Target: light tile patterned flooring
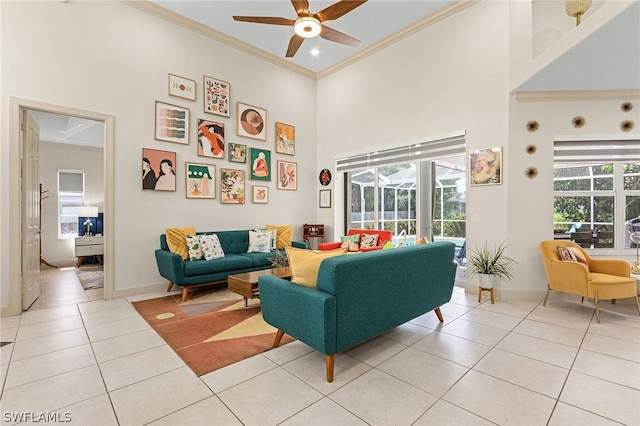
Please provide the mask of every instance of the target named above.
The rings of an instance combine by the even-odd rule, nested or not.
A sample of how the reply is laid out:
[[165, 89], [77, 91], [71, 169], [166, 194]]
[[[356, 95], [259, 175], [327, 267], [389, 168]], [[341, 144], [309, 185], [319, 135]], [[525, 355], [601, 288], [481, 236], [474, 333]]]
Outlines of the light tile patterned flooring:
[[[16, 415], [51, 413], [79, 425], [234, 425], [290, 425], [307, 424], [330, 425], [594, 425], [640, 425], [640, 319], [632, 299], [601, 303], [603, 321], [597, 325], [592, 302], [554, 292], [545, 308], [540, 302], [482, 301], [456, 287], [451, 302], [441, 308], [446, 321], [441, 325], [433, 312], [427, 314], [336, 356], [335, 382], [326, 383], [324, 356], [297, 341], [198, 378], [135, 311], [128, 299], [87, 301], [77, 291], [69, 297], [47, 293], [52, 305], [1, 320], [1, 340], [13, 342], [0, 348], [2, 389], [1, 402], [2, 424], [13, 424]], [[46, 270], [45, 275], [49, 285], [58, 279], [61, 287], [71, 286], [63, 271]], [[135, 298], [140, 299], [166, 295], [161, 293]]]

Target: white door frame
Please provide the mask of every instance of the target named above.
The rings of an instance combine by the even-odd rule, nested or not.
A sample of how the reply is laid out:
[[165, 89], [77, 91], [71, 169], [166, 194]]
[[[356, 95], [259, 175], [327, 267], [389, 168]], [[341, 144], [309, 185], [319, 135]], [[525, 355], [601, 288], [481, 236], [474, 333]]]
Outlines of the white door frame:
[[23, 109], [34, 110], [71, 116], [103, 122], [104, 126], [104, 221], [104, 299], [109, 300], [113, 298], [113, 243], [114, 223], [113, 204], [114, 148], [114, 117], [110, 115], [23, 99], [10, 97], [9, 123], [10, 127], [9, 169], [9, 198], [10, 202], [9, 217], [9, 248], [10, 298], [8, 310], [2, 314], [15, 315], [22, 313], [21, 246], [22, 242], [21, 227], [21, 190], [22, 186], [21, 175], [21, 163], [22, 141], [20, 135], [20, 115]]

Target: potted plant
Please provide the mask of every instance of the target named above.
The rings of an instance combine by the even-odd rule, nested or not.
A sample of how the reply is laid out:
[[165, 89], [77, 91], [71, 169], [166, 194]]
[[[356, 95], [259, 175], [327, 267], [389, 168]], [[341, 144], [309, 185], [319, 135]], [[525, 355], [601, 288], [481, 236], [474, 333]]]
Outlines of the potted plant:
[[494, 287], [495, 279], [509, 279], [513, 278], [514, 267], [517, 262], [513, 258], [506, 256], [505, 251], [508, 245], [504, 242], [497, 246], [491, 247], [485, 242], [481, 249], [470, 250], [470, 254], [467, 258], [467, 269], [471, 276], [478, 276], [479, 284], [480, 288], [490, 289]]

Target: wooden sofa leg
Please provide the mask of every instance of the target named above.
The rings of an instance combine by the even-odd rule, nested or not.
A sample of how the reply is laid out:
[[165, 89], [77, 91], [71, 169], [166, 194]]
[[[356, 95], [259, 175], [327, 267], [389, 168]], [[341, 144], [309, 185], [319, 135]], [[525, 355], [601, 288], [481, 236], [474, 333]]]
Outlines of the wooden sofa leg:
[[167, 292], [170, 292], [172, 287], [173, 287], [173, 283], [171, 282], [170, 281], [167, 288]]
[[182, 302], [185, 302], [187, 299], [188, 291], [188, 287], [183, 287], [182, 294]]
[[335, 361], [335, 354], [331, 355], [325, 355], [326, 369], [327, 382], [333, 382], [333, 378]]
[[434, 311], [436, 314], [440, 322], [444, 322], [444, 320], [441, 312], [440, 307], [436, 308], [435, 307]]
[[274, 342], [272, 347], [274, 348], [278, 346], [284, 334], [285, 333], [281, 330], [278, 330], [276, 334]]

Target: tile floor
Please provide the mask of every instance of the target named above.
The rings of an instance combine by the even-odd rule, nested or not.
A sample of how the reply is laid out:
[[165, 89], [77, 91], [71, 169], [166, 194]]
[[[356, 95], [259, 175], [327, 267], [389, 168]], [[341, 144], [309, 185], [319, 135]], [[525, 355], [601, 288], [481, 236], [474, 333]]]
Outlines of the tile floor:
[[[457, 287], [450, 303], [441, 308], [446, 321], [440, 325], [434, 313], [429, 313], [336, 356], [335, 382], [325, 382], [324, 357], [300, 342], [294, 342], [198, 378], [135, 311], [128, 299], [85, 301], [75, 289], [69, 297], [53, 295], [54, 281], [71, 288], [71, 274], [46, 270], [47, 300], [45, 309], [33, 309], [15, 317], [2, 318], [1, 341], [12, 342], [0, 348], [2, 389], [1, 402], [2, 424], [15, 424], [17, 415], [50, 416], [79, 425], [293, 425], [304, 424], [331, 425], [601, 425], [640, 425], [640, 319], [632, 299], [602, 303], [602, 324], [597, 324], [591, 302], [553, 292], [546, 308], [539, 302], [478, 301]], [[134, 298], [139, 300], [167, 294], [161, 293]]]

